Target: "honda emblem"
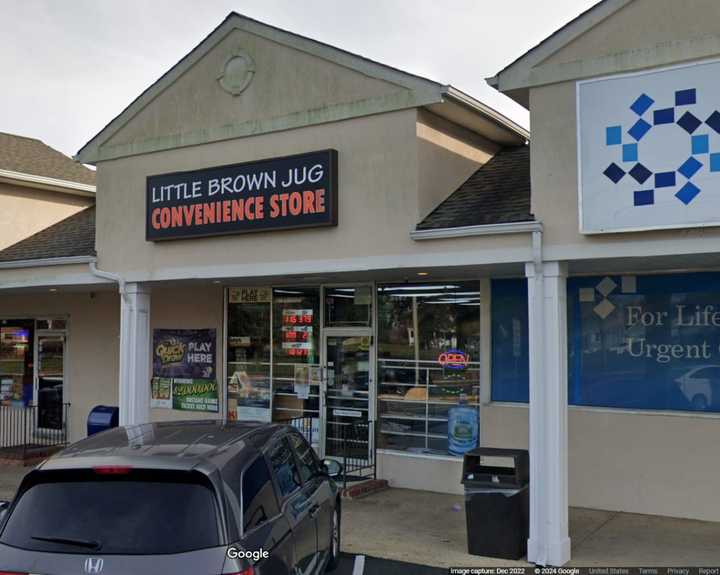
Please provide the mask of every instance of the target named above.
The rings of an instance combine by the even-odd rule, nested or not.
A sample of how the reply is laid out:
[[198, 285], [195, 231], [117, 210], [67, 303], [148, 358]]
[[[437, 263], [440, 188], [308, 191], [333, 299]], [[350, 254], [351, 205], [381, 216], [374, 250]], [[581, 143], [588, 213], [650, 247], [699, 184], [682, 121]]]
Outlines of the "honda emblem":
[[97, 575], [101, 573], [103, 569], [104, 565], [104, 560], [101, 558], [92, 559], [94, 558], [87, 558], [84, 563], [84, 570], [86, 574], [93, 575]]

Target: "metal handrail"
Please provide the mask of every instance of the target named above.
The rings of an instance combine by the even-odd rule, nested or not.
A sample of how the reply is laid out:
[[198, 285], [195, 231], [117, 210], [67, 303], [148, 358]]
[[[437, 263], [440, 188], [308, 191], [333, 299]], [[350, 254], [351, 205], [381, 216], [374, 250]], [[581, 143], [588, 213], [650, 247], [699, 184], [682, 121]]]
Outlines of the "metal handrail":
[[68, 445], [69, 431], [69, 403], [58, 404], [51, 406], [32, 404], [22, 406], [0, 405], [0, 458], [3, 454], [10, 458], [25, 458], [34, 451], [43, 452], [49, 448], [62, 447]]

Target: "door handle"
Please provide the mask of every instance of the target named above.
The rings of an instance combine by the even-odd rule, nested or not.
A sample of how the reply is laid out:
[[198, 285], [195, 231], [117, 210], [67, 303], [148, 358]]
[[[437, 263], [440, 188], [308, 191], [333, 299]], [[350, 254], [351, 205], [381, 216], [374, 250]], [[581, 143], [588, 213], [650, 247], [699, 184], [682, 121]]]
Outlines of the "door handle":
[[315, 518], [319, 512], [320, 510], [320, 505], [318, 504], [314, 504], [309, 510], [309, 515], [311, 518]]

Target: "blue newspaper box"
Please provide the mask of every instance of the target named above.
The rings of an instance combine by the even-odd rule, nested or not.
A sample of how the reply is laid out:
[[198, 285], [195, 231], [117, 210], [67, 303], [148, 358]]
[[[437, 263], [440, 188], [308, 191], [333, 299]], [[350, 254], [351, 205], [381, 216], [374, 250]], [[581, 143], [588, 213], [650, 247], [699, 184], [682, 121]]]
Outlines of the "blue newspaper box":
[[94, 407], [89, 414], [87, 421], [87, 434], [88, 436], [119, 426], [119, 407], [99, 405]]

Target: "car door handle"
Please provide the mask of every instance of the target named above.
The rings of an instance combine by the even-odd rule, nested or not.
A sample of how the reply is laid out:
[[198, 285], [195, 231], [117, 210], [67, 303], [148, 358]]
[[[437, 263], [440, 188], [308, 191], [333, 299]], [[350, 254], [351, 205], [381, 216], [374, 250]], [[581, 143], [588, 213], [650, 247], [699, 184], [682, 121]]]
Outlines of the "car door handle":
[[315, 518], [319, 512], [320, 510], [320, 505], [318, 504], [314, 504], [309, 510], [309, 515], [311, 518]]

